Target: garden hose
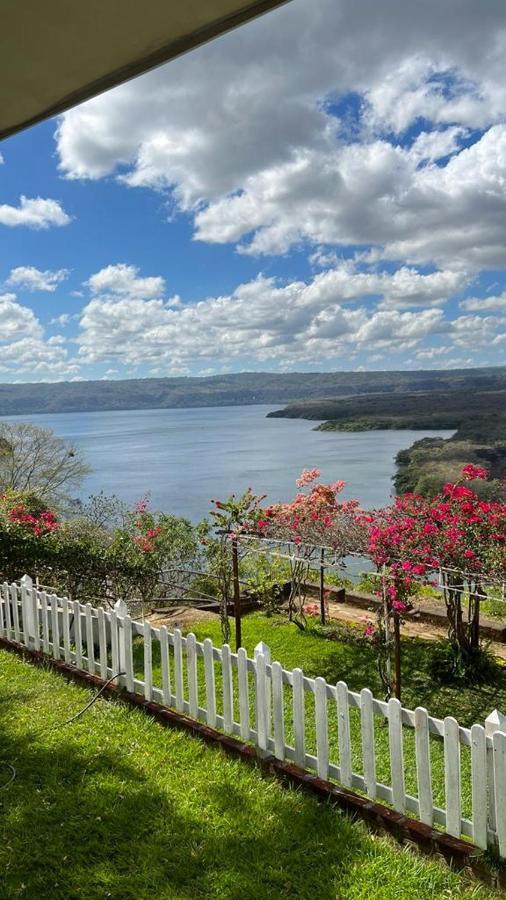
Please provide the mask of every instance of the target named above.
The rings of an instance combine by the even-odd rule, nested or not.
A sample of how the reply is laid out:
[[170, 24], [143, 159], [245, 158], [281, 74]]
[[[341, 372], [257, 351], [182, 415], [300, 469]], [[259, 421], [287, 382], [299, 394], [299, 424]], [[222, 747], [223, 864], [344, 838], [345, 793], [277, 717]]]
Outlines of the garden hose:
[[[31, 737], [36, 737], [61, 728], [71, 724], [83, 715], [99, 698], [110, 684], [117, 678], [127, 673], [119, 672], [110, 677], [95, 694], [87, 704], [75, 714], [69, 718], [48, 728], [41, 731], [32, 733]], [[10, 763], [3, 761], [0, 765], [10, 770], [10, 778], [4, 784], [0, 785], [0, 790], [7, 788], [17, 778], [17, 772], [14, 766]]]

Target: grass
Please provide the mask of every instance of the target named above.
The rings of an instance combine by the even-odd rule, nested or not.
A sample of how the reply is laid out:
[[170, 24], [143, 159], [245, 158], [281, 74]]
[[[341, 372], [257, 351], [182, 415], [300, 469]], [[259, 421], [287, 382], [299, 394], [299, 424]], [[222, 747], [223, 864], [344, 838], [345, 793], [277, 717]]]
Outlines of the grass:
[[[273, 660], [279, 660], [287, 670], [300, 666], [308, 676], [322, 675], [331, 684], [345, 680], [352, 691], [368, 686], [377, 698], [383, 695], [377, 671], [374, 651], [363, 642], [326, 640], [312, 628], [302, 633], [280, 616], [269, 618], [257, 613], [244, 617], [242, 628], [243, 644], [251, 657], [257, 643], [262, 640], [270, 646]], [[426, 707], [431, 715], [441, 719], [448, 715], [454, 716], [464, 727], [483, 721], [494, 708], [504, 709], [506, 705], [506, 669], [498, 672], [492, 683], [466, 687], [441, 686], [435, 682], [430, 673], [430, 663], [434, 648], [430, 643], [421, 639], [404, 639], [403, 644], [403, 706], [413, 709], [420, 705]], [[391, 781], [388, 729], [385, 718], [375, 716], [375, 744], [378, 782], [389, 785]], [[444, 763], [443, 744], [435, 735], [430, 736], [434, 804], [445, 809]], [[403, 731], [406, 792], [418, 796], [414, 731], [405, 727]], [[461, 746], [461, 780], [462, 814], [470, 820], [472, 814], [471, 771], [470, 748]], [[351, 708], [350, 717], [353, 769], [359, 774], [363, 771], [359, 711]], [[307, 753], [316, 754], [316, 737], [313, 694], [307, 693], [305, 731]], [[210, 636], [216, 647], [221, 644], [220, 622], [207, 620], [192, 627], [198, 641]], [[337, 710], [329, 704], [330, 761], [338, 763]], [[286, 741], [293, 745], [292, 708], [291, 690], [284, 686], [284, 713]], [[161, 685], [159, 646], [153, 643], [154, 684]], [[139, 641], [134, 649], [137, 676], [143, 679], [143, 645]], [[199, 702], [202, 707], [206, 705], [202, 661], [199, 657]], [[216, 663], [215, 674], [218, 712], [221, 713], [221, 668]], [[254, 684], [250, 674], [250, 721], [254, 723]], [[236, 719], [238, 714], [237, 686], [234, 682]]]
[[[448, 897], [485, 898], [491, 893], [433, 860], [422, 859], [383, 838], [370, 836], [362, 825], [294, 790], [287, 790], [256, 771], [183, 733], [164, 729], [141, 711], [101, 698], [72, 726], [53, 728], [84, 706], [90, 697], [90, 690], [70, 684], [51, 670], [36, 668], [0, 650], [0, 760], [16, 766], [17, 779], [0, 793], [0, 897], [66, 900], [74, 898], [128, 900], [216, 897], [233, 900], [284, 898], [346, 898], [350, 900]], [[0, 781], [8, 771], [0, 765]]]

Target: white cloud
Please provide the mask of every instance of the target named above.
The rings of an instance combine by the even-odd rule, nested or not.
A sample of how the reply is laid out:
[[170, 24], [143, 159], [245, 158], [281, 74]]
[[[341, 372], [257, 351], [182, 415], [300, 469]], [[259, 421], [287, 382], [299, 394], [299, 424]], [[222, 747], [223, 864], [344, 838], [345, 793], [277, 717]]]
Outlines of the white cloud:
[[463, 300], [460, 304], [461, 308], [469, 312], [501, 311], [506, 313], [506, 291], [502, 294], [497, 296], [481, 297], [474, 297]]
[[69, 273], [67, 269], [61, 269], [53, 271], [49, 270], [42, 271], [33, 266], [21, 266], [12, 269], [7, 279], [6, 284], [14, 287], [24, 288], [30, 291], [37, 291], [54, 292], [57, 288], [67, 277]]
[[388, 258], [465, 268], [503, 266], [506, 261], [506, 124], [490, 128], [479, 141], [452, 157], [445, 167], [431, 164], [419, 168], [416, 153], [380, 140], [365, 144], [343, 145], [332, 153], [316, 151], [299, 155], [284, 164], [250, 177], [243, 192], [211, 203], [195, 215], [196, 238], [215, 243], [236, 242], [249, 236], [249, 242], [242, 247], [249, 253], [284, 253], [292, 246], [305, 240], [316, 244], [371, 245], [381, 248], [381, 255]]
[[[15, 294], [7, 293], [0, 296], [0, 342], [5, 342], [22, 335], [28, 335], [32, 337], [39, 337], [42, 333], [42, 329], [35, 315], [32, 310], [19, 304], [16, 300]], [[1, 352], [4, 353], [6, 349], [4, 345]]]
[[19, 380], [20, 376], [26, 376], [23, 380], [31, 379], [58, 380], [64, 377], [73, 375], [79, 372], [79, 363], [68, 358], [68, 353], [63, 336], [57, 335], [45, 340], [42, 326], [32, 310], [18, 303], [13, 293], [0, 295], [0, 373], [6, 376], [14, 376]]
[[86, 283], [93, 295], [111, 295], [141, 299], [151, 299], [161, 297], [165, 290], [165, 282], [162, 276], [138, 277], [138, 268], [132, 265], [117, 264], [107, 266], [91, 276]]
[[5, 204], [0, 204], [0, 223], [9, 227], [23, 226], [35, 229], [46, 229], [52, 226], [64, 226], [70, 223], [71, 218], [64, 210], [58, 201], [52, 199], [34, 198], [28, 198], [22, 195], [18, 207]]
[[[461, 276], [442, 272], [426, 275], [404, 268], [392, 274], [356, 272], [350, 264], [318, 274], [309, 282], [295, 281], [282, 285], [275, 279], [262, 276], [238, 286], [232, 295], [208, 298], [192, 305], [170, 308], [160, 299], [144, 300], [134, 297], [95, 297], [83, 309], [79, 339], [81, 358], [88, 363], [120, 361], [127, 366], [149, 364], [152, 372], [173, 371], [195, 361], [202, 370], [205, 361], [233, 362], [242, 359], [259, 363], [275, 363], [285, 367], [295, 362], [349, 359], [350, 353], [358, 349], [390, 349], [396, 352], [415, 346], [431, 335], [450, 333], [452, 328], [440, 308], [422, 308], [416, 312], [402, 311], [404, 305], [439, 304], [442, 295], [460, 284]], [[366, 307], [363, 302], [365, 298], [379, 293], [389, 308]]]
[[[477, 17], [475, 0], [458, 0], [458, 28], [455, 4], [428, 0], [417, 7], [402, 0], [365, 0], [355, 5], [346, 0], [295, 0], [281, 9], [176, 61], [66, 113], [59, 121], [57, 143], [62, 170], [70, 178], [100, 178], [114, 173], [127, 184], [165, 190], [171, 204], [195, 217], [196, 237], [209, 242], [238, 242], [251, 253], [283, 253], [296, 243], [374, 245], [389, 258], [471, 268], [505, 263], [504, 120], [506, 113], [506, 85], [503, 68], [506, 51], [506, 29], [502, 0], [489, 0]], [[421, 119], [429, 123], [410, 149], [399, 147], [390, 132], [400, 133]], [[353, 91], [362, 109], [361, 125], [353, 124], [338, 103]], [[486, 132], [473, 149], [460, 149], [474, 127]]]

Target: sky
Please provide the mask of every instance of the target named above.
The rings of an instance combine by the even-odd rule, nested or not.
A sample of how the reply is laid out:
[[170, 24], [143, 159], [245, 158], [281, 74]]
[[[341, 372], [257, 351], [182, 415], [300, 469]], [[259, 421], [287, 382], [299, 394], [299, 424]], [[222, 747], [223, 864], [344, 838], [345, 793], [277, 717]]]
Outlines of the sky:
[[506, 11], [503, 0], [423, 0], [293, 0], [285, 6], [162, 67], [0, 143], [0, 381], [46, 381], [208, 374], [249, 371], [385, 370], [500, 365], [506, 364]]

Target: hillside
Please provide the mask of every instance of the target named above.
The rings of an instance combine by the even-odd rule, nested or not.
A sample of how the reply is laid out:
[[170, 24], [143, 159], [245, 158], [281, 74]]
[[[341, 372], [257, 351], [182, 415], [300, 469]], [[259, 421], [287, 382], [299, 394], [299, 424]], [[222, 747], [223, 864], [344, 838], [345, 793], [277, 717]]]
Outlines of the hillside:
[[269, 414], [274, 417], [303, 418], [321, 422], [315, 430], [343, 432], [385, 429], [406, 429], [427, 431], [436, 429], [455, 430], [451, 438], [423, 438], [398, 454], [396, 460], [397, 470], [394, 481], [397, 493], [411, 491], [430, 494], [438, 490], [445, 481], [458, 479], [463, 464], [471, 462], [488, 467], [492, 479], [483, 490], [491, 496], [499, 496], [502, 490], [501, 481], [506, 476], [506, 390], [460, 390], [412, 391], [337, 398], [293, 404]]
[[[373, 392], [392, 395], [399, 393], [444, 391], [459, 392], [506, 390], [506, 368], [478, 368], [480, 369], [376, 372], [286, 373], [251, 372], [205, 377], [189, 377], [22, 384], [0, 384], [0, 415], [113, 410], [198, 407], [255, 404], [287, 404], [331, 398], [330, 403], [335, 402], [335, 398], [359, 396]], [[333, 418], [328, 414], [306, 415], [304, 411], [299, 414], [303, 417], [320, 419]]]

